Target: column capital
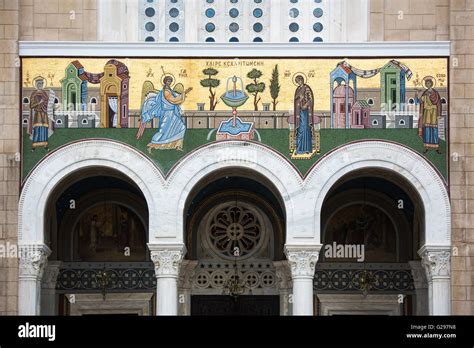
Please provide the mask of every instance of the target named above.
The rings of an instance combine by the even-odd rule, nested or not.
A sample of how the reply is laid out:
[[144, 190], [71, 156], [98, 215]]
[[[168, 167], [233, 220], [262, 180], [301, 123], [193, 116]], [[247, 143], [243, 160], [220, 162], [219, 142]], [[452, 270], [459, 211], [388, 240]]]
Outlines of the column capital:
[[25, 244], [19, 246], [19, 278], [27, 279], [27, 278], [36, 280], [38, 281], [42, 279], [43, 274], [47, 261], [48, 256], [51, 254], [51, 250], [47, 246], [43, 244]]
[[153, 261], [155, 268], [155, 275], [157, 278], [162, 277], [173, 277], [177, 278], [179, 274], [180, 266], [183, 260], [184, 256], [186, 252], [186, 248], [184, 244], [153, 244], [149, 243], [148, 246], [151, 256], [151, 260]]
[[428, 282], [432, 281], [435, 278], [449, 278], [451, 273], [451, 248], [448, 246], [423, 246], [418, 252], [418, 253], [422, 259], [421, 263], [425, 270], [427, 276]]
[[322, 245], [285, 245], [285, 253], [287, 257], [293, 279], [298, 278], [313, 278], [317, 261], [318, 261], [320, 249], [321, 249]]

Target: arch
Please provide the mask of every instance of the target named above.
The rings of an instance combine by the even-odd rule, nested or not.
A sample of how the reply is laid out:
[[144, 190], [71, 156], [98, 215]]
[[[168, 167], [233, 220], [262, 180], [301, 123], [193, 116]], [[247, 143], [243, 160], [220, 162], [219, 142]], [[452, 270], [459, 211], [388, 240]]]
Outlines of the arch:
[[421, 244], [433, 246], [450, 246], [451, 242], [450, 231], [450, 204], [445, 182], [437, 170], [419, 154], [410, 149], [394, 143], [379, 141], [362, 141], [348, 144], [338, 148], [325, 156], [313, 167], [307, 177], [306, 188], [316, 193], [316, 198], [313, 202], [313, 211], [314, 221], [312, 225], [318, 238], [321, 219], [321, 209], [326, 196], [329, 191], [337, 181], [350, 172], [365, 168], [374, 168], [383, 169], [397, 174], [411, 184], [423, 204], [425, 225], [422, 237], [425, 241]]
[[211, 144], [198, 149], [181, 160], [167, 178], [166, 206], [161, 207], [167, 217], [165, 225], [159, 230], [163, 233], [167, 233], [165, 237], [176, 238], [176, 242], [183, 242], [184, 232], [183, 216], [187, 200], [194, 187], [204, 178], [216, 171], [230, 168], [245, 169], [256, 173], [272, 183], [282, 200], [286, 214], [286, 226], [294, 226], [294, 219], [298, 216], [294, 212], [297, 205], [294, 198], [302, 193], [302, 180], [297, 171], [287, 159], [272, 149], [260, 144], [240, 141], [226, 141]]
[[52, 152], [36, 165], [24, 183], [19, 202], [18, 229], [18, 239], [20, 245], [37, 244], [44, 244], [44, 215], [49, 196], [60, 182], [74, 172], [88, 167], [104, 167], [116, 170], [130, 179], [142, 192], [149, 208], [149, 229], [153, 231], [159, 228], [158, 207], [160, 202], [164, 202], [162, 189], [164, 182], [162, 174], [152, 161], [138, 151], [127, 145], [115, 141], [98, 139], [92, 139], [68, 144]]
[[106, 93], [118, 93], [118, 88], [119, 90], [118, 84], [117, 82], [113, 82], [106, 85], [104, 89]]

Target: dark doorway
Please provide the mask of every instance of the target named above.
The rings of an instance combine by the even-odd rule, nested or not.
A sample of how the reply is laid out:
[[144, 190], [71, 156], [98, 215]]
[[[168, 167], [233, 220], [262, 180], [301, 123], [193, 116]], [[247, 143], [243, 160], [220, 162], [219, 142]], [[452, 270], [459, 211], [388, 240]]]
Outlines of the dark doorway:
[[[115, 107], [115, 111], [111, 106], [111, 100], [114, 100], [116, 104], [117, 102], [118, 104], [118, 97], [115, 95], [111, 95], [113, 96], [108, 96], [107, 115], [108, 123], [108, 127], [111, 128], [117, 128], [118, 126], [118, 119], [119, 107], [121, 106], [117, 105]], [[114, 121], [115, 118], [115, 123]]]
[[235, 299], [230, 296], [220, 295], [197, 295], [191, 297], [191, 315], [196, 316], [211, 316], [213, 315], [220, 316], [277, 316], [280, 314], [279, 309], [279, 296], [257, 295], [249, 295], [241, 296]]

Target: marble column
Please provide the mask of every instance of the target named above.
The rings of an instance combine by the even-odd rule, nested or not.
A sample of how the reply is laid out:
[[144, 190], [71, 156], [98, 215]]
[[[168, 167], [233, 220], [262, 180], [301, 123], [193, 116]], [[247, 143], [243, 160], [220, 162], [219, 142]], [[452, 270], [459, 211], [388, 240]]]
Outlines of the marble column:
[[151, 254], [151, 260], [153, 261], [155, 268], [155, 275], [157, 279], [157, 286], [156, 311], [157, 315], [178, 315], [178, 277], [181, 264], [186, 251], [184, 244], [147, 244]]
[[448, 246], [433, 246], [425, 245], [418, 252], [422, 259], [422, 264], [425, 270], [428, 282], [429, 304], [429, 315], [451, 315], [451, 264], [450, 260], [451, 254], [451, 248]]
[[321, 248], [321, 245], [285, 245], [285, 252], [290, 266], [293, 286], [292, 302], [293, 304], [293, 315], [313, 315], [313, 280], [315, 271], [315, 267], [319, 257], [319, 252]]
[[290, 266], [289, 267], [288, 261], [285, 260], [281, 261], [277, 261], [273, 262], [276, 272], [276, 276], [278, 281], [278, 285], [280, 297], [280, 316], [289, 316], [292, 312], [292, 304], [290, 298], [292, 286]]
[[409, 263], [414, 282], [416, 300], [415, 303], [415, 315], [428, 315], [429, 311], [428, 306], [428, 283], [426, 278], [426, 274], [420, 261], [409, 261]]
[[61, 261], [49, 261], [46, 266], [44, 272], [42, 279], [41, 286], [41, 315], [58, 315], [58, 297], [56, 294], [56, 286], [60, 268], [61, 264]]
[[40, 315], [41, 301], [41, 282], [44, 270], [47, 263], [47, 257], [51, 254], [51, 250], [44, 244], [34, 244], [30, 245], [23, 245], [19, 246], [19, 250], [18, 301], [18, 315]]
[[183, 260], [182, 264], [180, 268], [179, 276], [178, 291], [178, 304], [179, 308], [178, 315], [191, 316], [191, 295], [192, 285], [196, 269], [198, 262], [197, 260]]

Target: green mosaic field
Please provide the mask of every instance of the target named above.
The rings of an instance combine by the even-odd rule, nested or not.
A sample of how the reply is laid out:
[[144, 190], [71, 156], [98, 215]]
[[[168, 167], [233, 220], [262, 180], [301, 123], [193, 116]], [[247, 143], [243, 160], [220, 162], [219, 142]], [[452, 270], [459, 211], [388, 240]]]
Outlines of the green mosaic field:
[[[300, 172], [304, 176], [313, 164], [325, 154], [335, 148], [352, 141], [374, 139], [391, 141], [405, 145], [421, 153], [423, 149], [423, 144], [417, 135], [418, 129], [321, 129], [321, 153], [310, 160], [291, 160], [288, 149], [289, 133], [287, 129], [260, 129], [259, 132], [263, 143], [273, 148], [289, 159]], [[54, 150], [70, 142], [91, 138], [100, 138], [117, 140], [130, 145], [136, 148], [155, 162], [165, 174], [185, 155], [201, 145], [212, 142], [207, 140], [209, 129], [188, 129], [185, 136], [183, 151], [169, 150], [155, 150], [150, 155], [147, 150], [147, 145], [156, 130], [148, 128], [140, 140], [135, 139], [137, 129], [115, 129], [99, 128], [97, 129], [56, 129], [54, 133], [49, 140], [49, 151]], [[26, 133], [23, 137], [23, 156], [22, 179], [26, 177], [30, 171], [41, 159], [48, 152], [42, 148], [31, 152], [31, 142]], [[446, 142], [441, 140], [440, 145], [441, 155], [431, 150], [426, 156], [446, 179], [447, 175], [446, 152]]]

